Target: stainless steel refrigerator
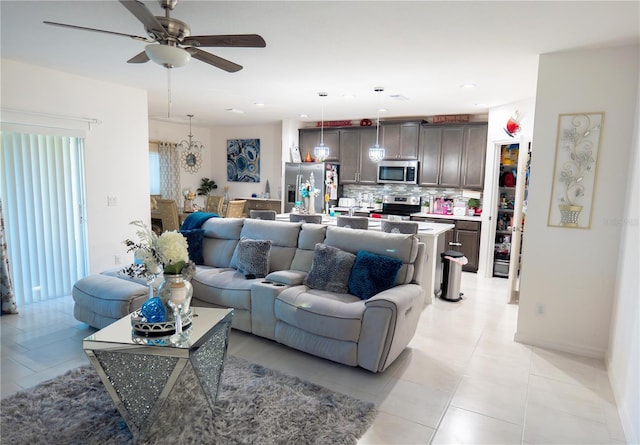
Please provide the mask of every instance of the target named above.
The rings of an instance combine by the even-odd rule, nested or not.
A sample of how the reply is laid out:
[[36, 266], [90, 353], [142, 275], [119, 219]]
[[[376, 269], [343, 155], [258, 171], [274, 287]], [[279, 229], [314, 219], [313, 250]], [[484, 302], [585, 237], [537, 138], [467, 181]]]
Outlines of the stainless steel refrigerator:
[[325, 195], [329, 194], [329, 206], [336, 205], [339, 194], [338, 188], [339, 184], [338, 177], [339, 165], [335, 163], [285, 163], [285, 212], [289, 213], [296, 203], [296, 201], [302, 202], [301, 191], [303, 184], [313, 181], [314, 188], [319, 191], [314, 198], [314, 206], [316, 213], [320, 213], [326, 208]]

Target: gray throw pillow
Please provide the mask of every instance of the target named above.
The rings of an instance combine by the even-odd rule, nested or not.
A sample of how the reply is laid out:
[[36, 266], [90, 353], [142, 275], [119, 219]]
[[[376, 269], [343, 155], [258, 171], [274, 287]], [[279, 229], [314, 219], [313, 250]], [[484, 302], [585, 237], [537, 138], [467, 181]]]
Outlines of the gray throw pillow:
[[234, 255], [237, 269], [240, 273], [244, 274], [246, 278], [264, 278], [269, 272], [269, 263], [271, 244], [271, 240], [255, 240], [243, 238], [239, 241]]
[[303, 283], [311, 288], [329, 291], [339, 293], [348, 293], [349, 289], [348, 285], [352, 267], [355, 261], [356, 255], [325, 244], [316, 243], [311, 268], [304, 280]]

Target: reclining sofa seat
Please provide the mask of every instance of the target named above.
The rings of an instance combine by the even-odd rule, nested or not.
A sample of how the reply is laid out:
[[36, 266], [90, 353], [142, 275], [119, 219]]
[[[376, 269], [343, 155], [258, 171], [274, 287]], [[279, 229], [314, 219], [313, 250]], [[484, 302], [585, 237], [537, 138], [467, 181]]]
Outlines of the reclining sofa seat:
[[[204, 266], [200, 266], [192, 282], [194, 293], [193, 306], [234, 307], [234, 328], [268, 338], [302, 351], [352, 366], [360, 366], [375, 372], [384, 370], [395, 360], [413, 337], [424, 302], [424, 293], [419, 283], [425, 249], [415, 236], [349, 229], [312, 224], [280, 222], [246, 219], [211, 219], [204, 224], [205, 238], [203, 244]], [[323, 243], [356, 254], [359, 249], [400, 259], [403, 264], [397, 277], [395, 286], [367, 300], [362, 300], [356, 296], [309, 288], [303, 281], [312, 264], [316, 243]], [[271, 240], [269, 275], [265, 278], [247, 279], [234, 268], [233, 252], [239, 240], [243, 237], [256, 240]]]

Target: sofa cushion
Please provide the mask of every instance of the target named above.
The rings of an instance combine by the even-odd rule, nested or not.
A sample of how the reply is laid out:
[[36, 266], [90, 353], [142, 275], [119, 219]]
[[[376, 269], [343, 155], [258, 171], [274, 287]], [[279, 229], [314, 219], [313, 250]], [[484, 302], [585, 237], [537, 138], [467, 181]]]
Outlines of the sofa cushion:
[[189, 259], [198, 265], [204, 265], [203, 251], [204, 229], [186, 229], [178, 231], [186, 238], [188, 247], [188, 251]]
[[276, 319], [307, 332], [326, 337], [340, 340], [357, 342], [360, 335], [362, 318], [365, 310], [365, 302], [350, 294], [339, 294], [317, 289], [310, 289], [305, 285], [288, 288], [280, 293], [276, 299], [274, 309]]
[[302, 283], [314, 289], [325, 290], [340, 293], [348, 293], [349, 287], [349, 279], [356, 256], [351, 253], [343, 251], [337, 248], [320, 243], [316, 244], [311, 269]]
[[[285, 270], [290, 269], [292, 260], [296, 250], [300, 226], [286, 222], [267, 220], [249, 219], [245, 219], [244, 225], [239, 238], [246, 238], [256, 240], [271, 240], [272, 244], [270, 254], [270, 271]], [[235, 267], [232, 261], [231, 267]]]
[[237, 270], [248, 278], [264, 278], [269, 272], [269, 264], [270, 252], [272, 243], [271, 240], [258, 240], [242, 238], [239, 242], [235, 250], [231, 263], [236, 265]]
[[355, 254], [361, 250], [402, 260], [403, 264], [397, 276], [396, 284], [407, 284], [412, 282], [414, 273], [414, 263], [418, 254], [418, 239], [415, 235], [409, 234], [400, 234], [379, 232], [370, 230], [361, 232], [355, 237], [353, 230], [348, 228], [328, 226], [324, 243]]
[[[246, 310], [250, 310], [251, 306], [251, 285], [263, 279], [247, 279], [240, 273], [233, 269], [220, 270], [212, 269], [210, 270], [201, 270], [192, 278], [191, 282], [194, 292], [194, 298], [218, 307], [226, 307]], [[197, 305], [193, 301], [192, 304]]]
[[402, 260], [365, 251], [359, 251], [356, 256], [355, 262], [352, 269], [348, 284], [349, 292], [365, 300], [381, 292], [394, 286], [395, 281], [399, 271], [402, 266]]
[[244, 220], [241, 218], [211, 218], [202, 225], [204, 232], [203, 250], [204, 264], [211, 267], [228, 268], [235, 248], [240, 238], [240, 233], [242, 229]]

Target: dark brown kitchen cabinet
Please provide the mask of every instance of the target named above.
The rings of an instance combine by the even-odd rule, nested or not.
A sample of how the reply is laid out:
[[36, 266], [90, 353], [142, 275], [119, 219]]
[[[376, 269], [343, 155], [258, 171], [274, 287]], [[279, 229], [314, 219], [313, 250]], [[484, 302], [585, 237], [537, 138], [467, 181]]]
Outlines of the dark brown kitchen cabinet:
[[454, 250], [462, 252], [469, 262], [461, 269], [467, 272], [477, 272], [479, 260], [480, 234], [481, 223], [473, 221], [462, 221], [458, 220], [454, 223], [456, 224], [454, 239], [455, 237], [454, 245], [451, 246], [453, 251]]
[[399, 159], [406, 160], [418, 160], [419, 144], [420, 124], [416, 122], [410, 122], [408, 123], [386, 123], [380, 126], [380, 145], [385, 148], [385, 159], [395, 160]]
[[477, 221], [454, 220], [438, 218], [418, 217], [411, 217], [411, 220], [445, 224], [454, 224], [455, 228], [444, 232], [444, 251], [449, 250], [453, 250], [463, 253], [469, 262], [461, 268], [466, 272], [477, 272], [479, 263], [479, 250], [480, 244], [481, 222]]
[[376, 128], [362, 128], [348, 129], [340, 131], [340, 183], [345, 184], [375, 184], [377, 181], [377, 163], [371, 161], [368, 155], [368, 149], [375, 144], [376, 138]]
[[464, 144], [464, 153], [462, 169], [462, 188], [469, 189], [482, 190], [484, 186], [487, 137], [487, 124], [471, 125], [465, 127]]
[[[299, 144], [301, 157], [304, 159], [307, 153], [310, 153], [311, 157], [314, 158], [314, 148], [320, 144], [321, 140], [321, 129], [299, 129]], [[324, 143], [329, 149], [329, 155], [326, 159], [326, 161], [339, 161], [340, 157], [340, 131], [336, 129], [324, 129], [322, 137]]]
[[483, 189], [484, 171], [487, 134], [487, 124], [469, 124], [467, 125], [458, 125], [422, 126], [420, 133], [420, 185], [456, 188]]
[[422, 155], [421, 159], [420, 185], [459, 188], [461, 181], [461, 166], [464, 136], [464, 126], [422, 126], [421, 130], [420, 141]]

